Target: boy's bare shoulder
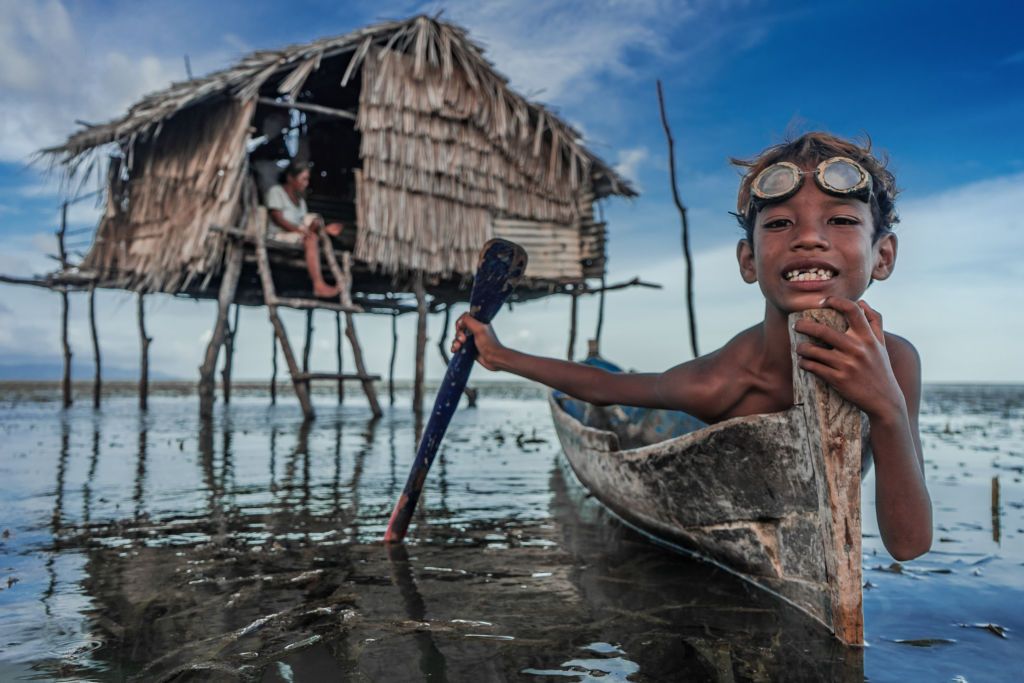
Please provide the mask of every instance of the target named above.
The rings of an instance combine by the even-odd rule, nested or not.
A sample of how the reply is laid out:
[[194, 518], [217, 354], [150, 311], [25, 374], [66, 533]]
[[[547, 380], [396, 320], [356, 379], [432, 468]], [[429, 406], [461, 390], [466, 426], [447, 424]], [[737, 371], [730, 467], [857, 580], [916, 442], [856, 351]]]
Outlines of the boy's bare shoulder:
[[666, 374], [670, 379], [672, 397], [669, 401], [678, 409], [684, 410], [710, 422], [717, 421], [737, 400], [744, 391], [745, 383], [740, 380], [752, 352], [755, 326], [738, 334], [721, 348], [669, 370]]
[[920, 366], [920, 357], [918, 351], [910, 341], [899, 335], [886, 331], [884, 333], [886, 348], [892, 361], [898, 360], [909, 361]]
[[918, 351], [910, 341], [903, 337], [889, 332], [884, 332], [885, 343], [893, 373], [905, 396], [912, 411], [916, 411], [916, 406], [920, 399], [921, 371], [921, 361]]

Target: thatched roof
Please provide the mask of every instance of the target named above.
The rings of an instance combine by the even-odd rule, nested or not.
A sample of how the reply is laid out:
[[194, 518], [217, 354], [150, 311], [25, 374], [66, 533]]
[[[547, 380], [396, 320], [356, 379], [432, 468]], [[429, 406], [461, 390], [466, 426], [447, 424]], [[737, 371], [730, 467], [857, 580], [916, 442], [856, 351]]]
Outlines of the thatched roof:
[[227, 94], [245, 104], [253, 100], [267, 81], [288, 74], [281, 82], [277, 92], [295, 100], [306, 78], [324, 59], [350, 52], [353, 56], [340, 84], [344, 86], [372, 52], [380, 54], [380, 49], [407, 54], [412, 60], [414, 75], [422, 77], [427, 67], [440, 68], [446, 79], [458, 70], [469, 86], [488, 103], [475, 112], [476, 123], [496, 139], [532, 141], [536, 155], [542, 139], [555, 149], [550, 158], [572, 170], [574, 187], [588, 173], [596, 198], [610, 195], [635, 196], [635, 191], [627, 181], [582, 145], [579, 133], [545, 106], [527, 100], [509, 87], [507, 80], [484, 55], [484, 49], [469, 38], [465, 29], [424, 15], [409, 19], [378, 24], [341, 35], [281, 49], [255, 51], [230, 67], [196, 79], [173, 83], [169, 88], [150, 94], [131, 107], [123, 117], [76, 132], [62, 144], [41, 151], [73, 172], [94, 151], [110, 143], [125, 145], [159, 135], [163, 123], [178, 112]]

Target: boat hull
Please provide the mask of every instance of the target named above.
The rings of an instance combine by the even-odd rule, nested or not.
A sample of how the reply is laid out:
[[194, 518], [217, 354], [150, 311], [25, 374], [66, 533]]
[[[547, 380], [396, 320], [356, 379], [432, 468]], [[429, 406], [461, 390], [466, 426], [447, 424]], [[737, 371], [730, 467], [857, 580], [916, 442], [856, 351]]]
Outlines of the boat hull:
[[814, 377], [797, 370], [795, 386], [798, 405], [781, 413], [736, 418], [676, 436], [663, 425], [679, 425], [679, 414], [616, 407], [598, 408], [557, 393], [549, 397], [553, 420], [568, 461], [581, 483], [603, 504], [624, 521], [655, 538], [688, 549], [776, 593], [827, 625], [846, 643], [862, 642], [860, 539], [860, 413]]

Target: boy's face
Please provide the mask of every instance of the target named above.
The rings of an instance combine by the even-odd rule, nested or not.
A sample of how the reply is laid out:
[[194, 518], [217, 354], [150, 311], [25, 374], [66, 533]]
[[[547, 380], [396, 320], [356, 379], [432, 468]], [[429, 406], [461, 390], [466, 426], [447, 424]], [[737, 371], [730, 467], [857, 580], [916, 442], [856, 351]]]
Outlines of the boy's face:
[[819, 307], [825, 296], [838, 296], [857, 301], [873, 279], [886, 279], [892, 271], [896, 255], [896, 237], [889, 233], [872, 242], [875, 228], [869, 205], [863, 201], [832, 196], [821, 191], [812, 179], [807, 178], [797, 193], [783, 202], [767, 205], [758, 212], [753, 233], [753, 246], [746, 240], [740, 240], [737, 252], [742, 278], [749, 283], [758, 283], [769, 305], [785, 313]]

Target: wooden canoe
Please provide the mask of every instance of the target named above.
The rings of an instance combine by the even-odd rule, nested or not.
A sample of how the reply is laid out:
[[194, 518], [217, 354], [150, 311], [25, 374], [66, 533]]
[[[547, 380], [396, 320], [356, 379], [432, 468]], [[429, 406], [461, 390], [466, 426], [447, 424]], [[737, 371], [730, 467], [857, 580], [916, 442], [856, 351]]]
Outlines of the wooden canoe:
[[[863, 642], [860, 494], [862, 414], [822, 381], [794, 365], [794, 406], [784, 412], [736, 418], [708, 426], [683, 413], [616, 406], [599, 408], [555, 391], [549, 401], [557, 432], [571, 468], [590, 493], [621, 520], [659, 542], [701, 556], [780, 596], [827, 626], [841, 640], [851, 645]], [[791, 329], [798, 317], [808, 317], [844, 330], [847, 322], [834, 310], [818, 309], [790, 315], [791, 346], [807, 338]]]

